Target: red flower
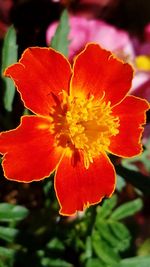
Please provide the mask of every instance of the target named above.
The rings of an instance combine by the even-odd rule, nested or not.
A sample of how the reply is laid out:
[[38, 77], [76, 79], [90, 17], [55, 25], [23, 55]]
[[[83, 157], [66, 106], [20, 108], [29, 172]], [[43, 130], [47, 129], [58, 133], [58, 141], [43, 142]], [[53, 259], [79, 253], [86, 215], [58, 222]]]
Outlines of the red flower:
[[66, 58], [51, 48], [29, 48], [23, 53], [22, 57], [18, 63], [6, 68], [5, 75], [13, 79], [22, 98], [26, 107], [36, 114], [31, 116], [23, 116], [20, 124], [16, 129], [1, 133], [0, 140], [0, 153], [4, 154], [3, 163], [3, 167], [6, 178], [17, 181], [24, 182], [29, 182], [43, 179], [51, 174], [55, 169], [55, 188], [57, 197], [61, 207], [60, 214], [70, 215], [90, 205], [100, 202], [104, 196], [111, 196], [115, 187], [115, 170], [107, 155], [107, 152], [123, 157], [131, 157], [140, 154], [142, 149], [140, 140], [143, 129], [141, 125], [145, 122], [145, 112], [149, 107], [148, 103], [144, 100], [131, 96], [126, 96], [131, 85], [133, 71], [130, 65], [114, 58], [110, 52], [103, 49], [98, 45], [94, 44], [88, 44], [85, 49], [76, 58], [72, 69]]

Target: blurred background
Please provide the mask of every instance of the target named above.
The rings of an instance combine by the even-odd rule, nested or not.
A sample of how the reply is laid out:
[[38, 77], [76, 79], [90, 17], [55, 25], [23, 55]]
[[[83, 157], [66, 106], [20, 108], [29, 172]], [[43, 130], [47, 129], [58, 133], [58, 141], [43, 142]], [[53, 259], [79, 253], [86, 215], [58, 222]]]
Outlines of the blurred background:
[[53, 22], [59, 19], [61, 12], [65, 6], [67, 7], [71, 15], [78, 15], [84, 17], [88, 19], [98, 19], [103, 20], [125, 30], [141, 39], [145, 38], [144, 37], [144, 30], [145, 26], [149, 23], [150, 19], [150, 5], [149, 1], [145, 0], [141, 1], [141, 0], [86, 0], [26, 0], [0, 0], [0, 37], [2, 40], [4, 36], [7, 29], [10, 24], [14, 24], [14, 25], [17, 30], [18, 38], [18, 42], [20, 50], [32, 45], [40, 45], [42, 46], [46, 45], [46, 41], [45, 36], [47, 27]]
[[[111, 158], [116, 167], [117, 175], [117, 188], [113, 197], [109, 200], [105, 200], [101, 203], [74, 217], [65, 218], [58, 214], [59, 209], [53, 187], [53, 177], [37, 183], [23, 184], [7, 181], [3, 176], [2, 170], [0, 170], [1, 181], [0, 186], [0, 267], [86, 267], [150, 267], [150, 133], [150, 115], [148, 111], [146, 125], [142, 140], [144, 148], [143, 154], [136, 158], [128, 160], [115, 157]], [[18, 60], [25, 48], [32, 46], [50, 46], [64, 8], [68, 11], [69, 18], [66, 22], [66, 28], [69, 23], [69, 47], [68, 56], [71, 64], [76, 53], [81, 51], [87, 42], [95, 42], [110, 50], [118, 57], [131, 64], [135, 70], [135, 74], [131, 90], [131, 94], [150, 100], [150, 1], [146, 0], [0, 0], [0, 66], [1, 70], [0, 87], [0, 131], [6, 130], [16, 127], [19, 123], [21, 115], [26, 113], [17, 92], [10, 96], [7, 83], [2, 74], [5, 65], [5, 49], [10, 46], [9, 52], [13, 59], [13, 63]], [[12, 24], [14, 27], [8, 36], [8, 31]], [[6, 91], [8, 95], [6, 100]]]

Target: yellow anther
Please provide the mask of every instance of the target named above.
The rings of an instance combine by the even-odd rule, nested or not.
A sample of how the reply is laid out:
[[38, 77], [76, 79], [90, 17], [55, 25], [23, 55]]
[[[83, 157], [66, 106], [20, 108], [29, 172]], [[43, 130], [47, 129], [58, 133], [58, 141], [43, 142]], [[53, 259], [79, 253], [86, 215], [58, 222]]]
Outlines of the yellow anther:
[[93, 162], [93, 158], [97, 157], [102, 151], [107, 151], [110, 144], [110, 140], [111, 136], [116, 136], [119, 132], [118, 128], [119, 126], [119, 118], [112, 115], [111, 104], [110, 102], [106, 103], [102, 98], [100, 101], [95, 100], [93, 96], [87, 99], [82, 97], [76, 97], [72, 98], [66, 94], [63, 90], [62, 97], [62, 101], [60, 106], [57, 105], [53, 107], [53, 111], [50, 116], [52, 117], [53, 123], [53, 133], [55, 137], [57, 144], [63, 147], [68, 147], [71, 149], [75, 148], [83, 151], [84, 155], [84, 163], [86, 168], [88, 168], [89, 164]]

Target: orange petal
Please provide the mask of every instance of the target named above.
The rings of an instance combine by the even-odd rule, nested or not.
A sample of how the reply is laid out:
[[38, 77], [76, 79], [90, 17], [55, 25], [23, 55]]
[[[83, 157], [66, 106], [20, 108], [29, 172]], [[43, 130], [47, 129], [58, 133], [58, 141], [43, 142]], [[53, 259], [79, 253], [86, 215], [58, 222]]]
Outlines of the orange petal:
[[115, 173], [114, 168], [107, 156], [101, 154], [99, 158], [95, 159], [94, 163], [91, 163], [88, 169], [85, 169], [82, 156], [77, 152], [73, 155], [74, 159], [66, 156], [65, 155], [60, 164], [56, 172], [55, 183], [56, 196], [57, 195], [61, 207], [60, 214], [65, 215], [72, 215], [76, 213], [76, 211], [82, 211], [85, 207], [96, 204], [101, 201], [103, 197], [107, 196], [108, 198], [113, 193], [115, 185]]
[[81, 95], [81, 91], [86, 97], [90, 94], [96, 96], [94, 97], [98, 98], [104, 97], [105, 102], [111, 101], [112, 105], [114, 105], [122, 100], [130, 89], [133, 76], [133, 71], [132, 67], [128, 64], [121, 61], [113, 57], [113, 56], [110, 52], [103, 49], [97, 44], [90, 44], [86, 46], [86, 49], [78, 55], [74, 63], [74, 72], [71, 83], [71, 95], [76, 96]]
[[109, 149], [110, 153], [123, 157], [130, 157], [135, 156], [141, 153], [142, 151], [141, 136], [143, 131], [143, 127], [142, 126], [146, 121], [146, 116], [145, 112], [149, 109], [149, 105], [147, 101], [133, 96], [127, 96], [119, 105], [115, 106], [112, 110], [114, 116], [118, 116], [120, 120], [120, 122], [119, 133], [111, 138], [111, 143], [109, 147]]
[[4, 74], [9, 77], [13, 79], [22, 98], [24, 102], [25, 106], [35, 113], [42, 115], [48, 115], [53, 101], [52, 93], [58, 96], [62, 89], [68, 91], [71, 72], [71, 68], [69, 63], [66, 58], [61, 55], [61, 54], [50, 48], [42, 48], [35, 47], [26, 49], [21, 58], [19, 62], [7, 68]]
[[51, 172], [53, 172], [60, 159], [61, 155], [60, 150], [59, 151], [54, 148], [54, 141], [52, 136], [49, 130], [50, 124], [48, 119], [40, 117], [34, 116], [23, 116], [21, 123], [16, 129], [6, 132], [1, 133], [0, 138], [0, 153], [4, 154], [2, 166], [3, 166], [4, 172], [5, 177], [12, 180], [23, 182], [29, 182], [42, 179], [50, 175]]

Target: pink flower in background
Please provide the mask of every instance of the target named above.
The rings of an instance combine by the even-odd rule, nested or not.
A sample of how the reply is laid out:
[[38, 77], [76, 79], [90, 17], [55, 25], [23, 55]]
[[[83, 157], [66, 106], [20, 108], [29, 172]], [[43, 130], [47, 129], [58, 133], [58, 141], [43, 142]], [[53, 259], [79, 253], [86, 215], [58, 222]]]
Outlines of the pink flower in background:
[[135, 58], [135, 62], [136, 74], [133, 80], [132, 90], [132, 94], [133, 94], [140, 97], [145, 98], [149, 101], [150, 101], [150, 23], [148, 24], [147, 24], [144, 30], [144, 35], [145, 39], [142, 41], [137, 38], [134, 37], [133, 40], [133, 44], [136, 56]]
[[134, 37], [132, 41], [133, 43], [134, 48], [136, 55], [150, 55], [150, 23], [149, 23], [145, 26], [144, 33], [144, 40], [142, 40], [142, 41], [137, 38]]
[[[144, 35], [145, 39], [142, 41], [136, 38], [133, 38], [133, 43], [135, 51], [136, 56], [135, 60], [136, 64], [135, 63], [136, 71], [135, 76], [133, 80], [132, 88], [131, 92], [136, 96], [147, 99], [150, 103], [150, 23], [148, 24], [147, 24], [144, 30]], [[147, 141], [150, 137], [150, 123], [148, 123], [145, 128], [144, 130], [143, 139], [143, 143], [146, 143]]]
[[145, 39], [150, 42], [150, 21], [145, 27], [145, 32], [144, 30], [145, 35]]
[[133, 38], [132, 43], [133, 41], [133, 44], [136, 55], [150, 55], [150, 39], [149, 41], [145, 40], [144, 43], [142, 40], [142, 42], [138, 39], [137, 38]]
[[[135, 66], [135, 75], [132, 86], [131, 90], [132, 94], [134, 94], [143, 98], [150, 100], [150, 92], [149, 88], [150, 80], [150, 72], [146, 72], [142, 70], [137, 68], [135, 62], [135, 53], [133, 43], [135, 46], [135, 40], [132, 41], [128, 33], [122, 30], [117, 29], [116, 27], [109, 24], [101, 20], [91, 19], [90, 20], [84, 17], [70, 15], [69, 21], [70, 27], [70, 31], [69, 38], [70, 42], [69, 51], [69, 58], [71, 62], [75, 54], [82, 50], [86, 43], [90, 42], [94, 42], [99, 44], [105, 48], [112, 51], [120, 58], [131, 63]], [[58, 23], [59, 22], [53, 22], [48, 28], [46, 34], [46, 42], [49, 47], [51, 40], [55, 33]]]
[[[134, 54], [134, 53], [132, 45], [130, 41], [129, 34], [124, 31], [120, 30], [115, 27], [108, 24], [103, 21], [94, 19], [90, 20], [87, 19], [83, 17], [75, 16], [70, 16], [69, 22], [70, 24], [70, 31], [69, 38], [70, 42], [69, 51], [69, 58], [72, 60], [74, 56], [77, 52], [81, 51], [85, 44], [89, 42], [94, 42], [99, 44], [107, 49], [112, 51], [122, 57], [126, 56], [126, 58], [130, 57], [132, 61]], [[46, 39], [47, 45], [49, 45], [53, 36], [54, 36], [58, 23], [59, 22], [55, 22], [48, 27], [46, 34]]]
[[143, 98], [144, 98], [148, 101], [150, 102], [150, 71], [148, 72], [137, 72], [133, 80], [131, 92], [136, 96]]

